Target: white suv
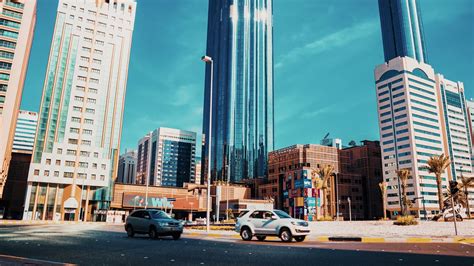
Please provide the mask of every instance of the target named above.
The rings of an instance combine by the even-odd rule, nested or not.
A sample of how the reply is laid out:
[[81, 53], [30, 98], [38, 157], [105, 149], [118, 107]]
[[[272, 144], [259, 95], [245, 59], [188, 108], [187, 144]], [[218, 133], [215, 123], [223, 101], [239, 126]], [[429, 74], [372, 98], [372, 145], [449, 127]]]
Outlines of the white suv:
[[308, 227], [308, 223], [305, 221], [293, 218], [286, 213], [280, 210], [260, 210], [245, 211], [241, 212], [237, 220], [235, 227], [235, 231], [239, 233], [244, 241], [250, 241], [255, 235], [259, 241], [265, 240], [266, 236], [279, 236], [282, 241], [287, 242], [291, 242], [293, 237], [298, 242], [304, 241], [305, 237], [311, 233]]

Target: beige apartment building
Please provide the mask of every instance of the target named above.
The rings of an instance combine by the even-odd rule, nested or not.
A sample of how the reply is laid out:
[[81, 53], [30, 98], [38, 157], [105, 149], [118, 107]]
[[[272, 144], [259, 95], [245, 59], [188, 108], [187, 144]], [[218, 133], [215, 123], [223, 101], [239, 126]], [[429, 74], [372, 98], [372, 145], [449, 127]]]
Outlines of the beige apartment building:
[[8, 172], [11, 158], [11, 154], [16, 125], [23, 89], [33, 37], [36, 18], [36, 0], [0, 0], [0, 199], [2, 196], [3, 190]]

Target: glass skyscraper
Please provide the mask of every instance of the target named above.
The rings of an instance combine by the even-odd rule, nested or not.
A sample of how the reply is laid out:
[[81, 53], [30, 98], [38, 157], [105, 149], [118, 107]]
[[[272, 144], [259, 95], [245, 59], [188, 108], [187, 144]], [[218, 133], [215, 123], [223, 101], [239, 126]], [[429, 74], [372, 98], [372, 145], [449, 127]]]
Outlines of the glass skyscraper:
[[379, 8], [381, 24], [385, 60], [387, 62], [396, 57], [410, 57], [415, 59], [419, 62], [428, 63], [425, 48], [423, 28], [420, 9], [416, 0], [379, 0]]
[[[267, 170], [267, 153], [273, 150], [274, 142], [273, 83], [272, 0], [209, 0], [207, 47], [207, 55], [213, 58], [214, 70], [213, 76], [211, 164], [212, 180], [226, 180], [229, 168], [230, 182], [237, 182], [243, 179], [265, 177]], [[210, 109], [210, 89], [211, 67], [207, 63], [206, 70], [203, 129], [205, 139], [202, 152], [203, 164], [202, 171], [202, 183], [207, 177], [209, 119]]]

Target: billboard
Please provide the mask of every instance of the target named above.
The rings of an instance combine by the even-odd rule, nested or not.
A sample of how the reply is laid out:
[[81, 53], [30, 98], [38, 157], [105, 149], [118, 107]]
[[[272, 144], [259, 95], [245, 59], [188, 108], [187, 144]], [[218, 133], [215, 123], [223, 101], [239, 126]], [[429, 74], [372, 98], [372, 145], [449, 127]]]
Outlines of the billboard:
[[149, 208], [185, 210], [189, 210], [193, 208], [196, 210], [199, 206], [199, 201], [197, 197], [183, 197], [179, 198], [171, 196], [163, 195], [158, 195], [150, 193], [148, 195], [148, 204], [145, 204], [146, 199], [146, 195], [143, 193], [134, 193], [124, 192], [122, 202], [122, 207], [127, 208], [142, 208], [146, 206]]

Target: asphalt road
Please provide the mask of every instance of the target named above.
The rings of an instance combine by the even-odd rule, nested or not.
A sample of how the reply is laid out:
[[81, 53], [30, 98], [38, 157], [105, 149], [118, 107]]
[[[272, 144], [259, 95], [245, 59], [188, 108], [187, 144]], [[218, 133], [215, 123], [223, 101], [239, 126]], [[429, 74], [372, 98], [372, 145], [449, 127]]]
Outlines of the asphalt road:
[[[167, 238], [152, 240], [145, 236], [132, 238], [127, 238], [126, 234], [117, 227], [111, 229], [104, 226], [78, 225], [33, 225], [29, 226], [12, 226], [0, 227], [0, 265], [2, 265], [2, 255], [14, 256], [54, 262], [69, 263], [87, 265], [262, 265], [392, 265], [474, 265], [474, 256], [460, 256], [432, 255], [378, 251], [365, 251], [354, 243], [349, 243], [341, 249], [318, 246], [313, 246], [309, 243], [299, 245], [295, 243], [285, 244], [278, 242], [271, 242], [261, 243], [254, 241], [250, 243], [241, 241], [236, 239], [232, 241], [216, 241], [200, 239], [195, 237], [185, 237], [177, 241]], [[3, 257], [3, 263], [15, 261], [15, 258]], [[474, 253], [472, 245], [464, 245], [461, 249], [470, 250]], [[390, 244], [385, 244], [388, 250]]]

